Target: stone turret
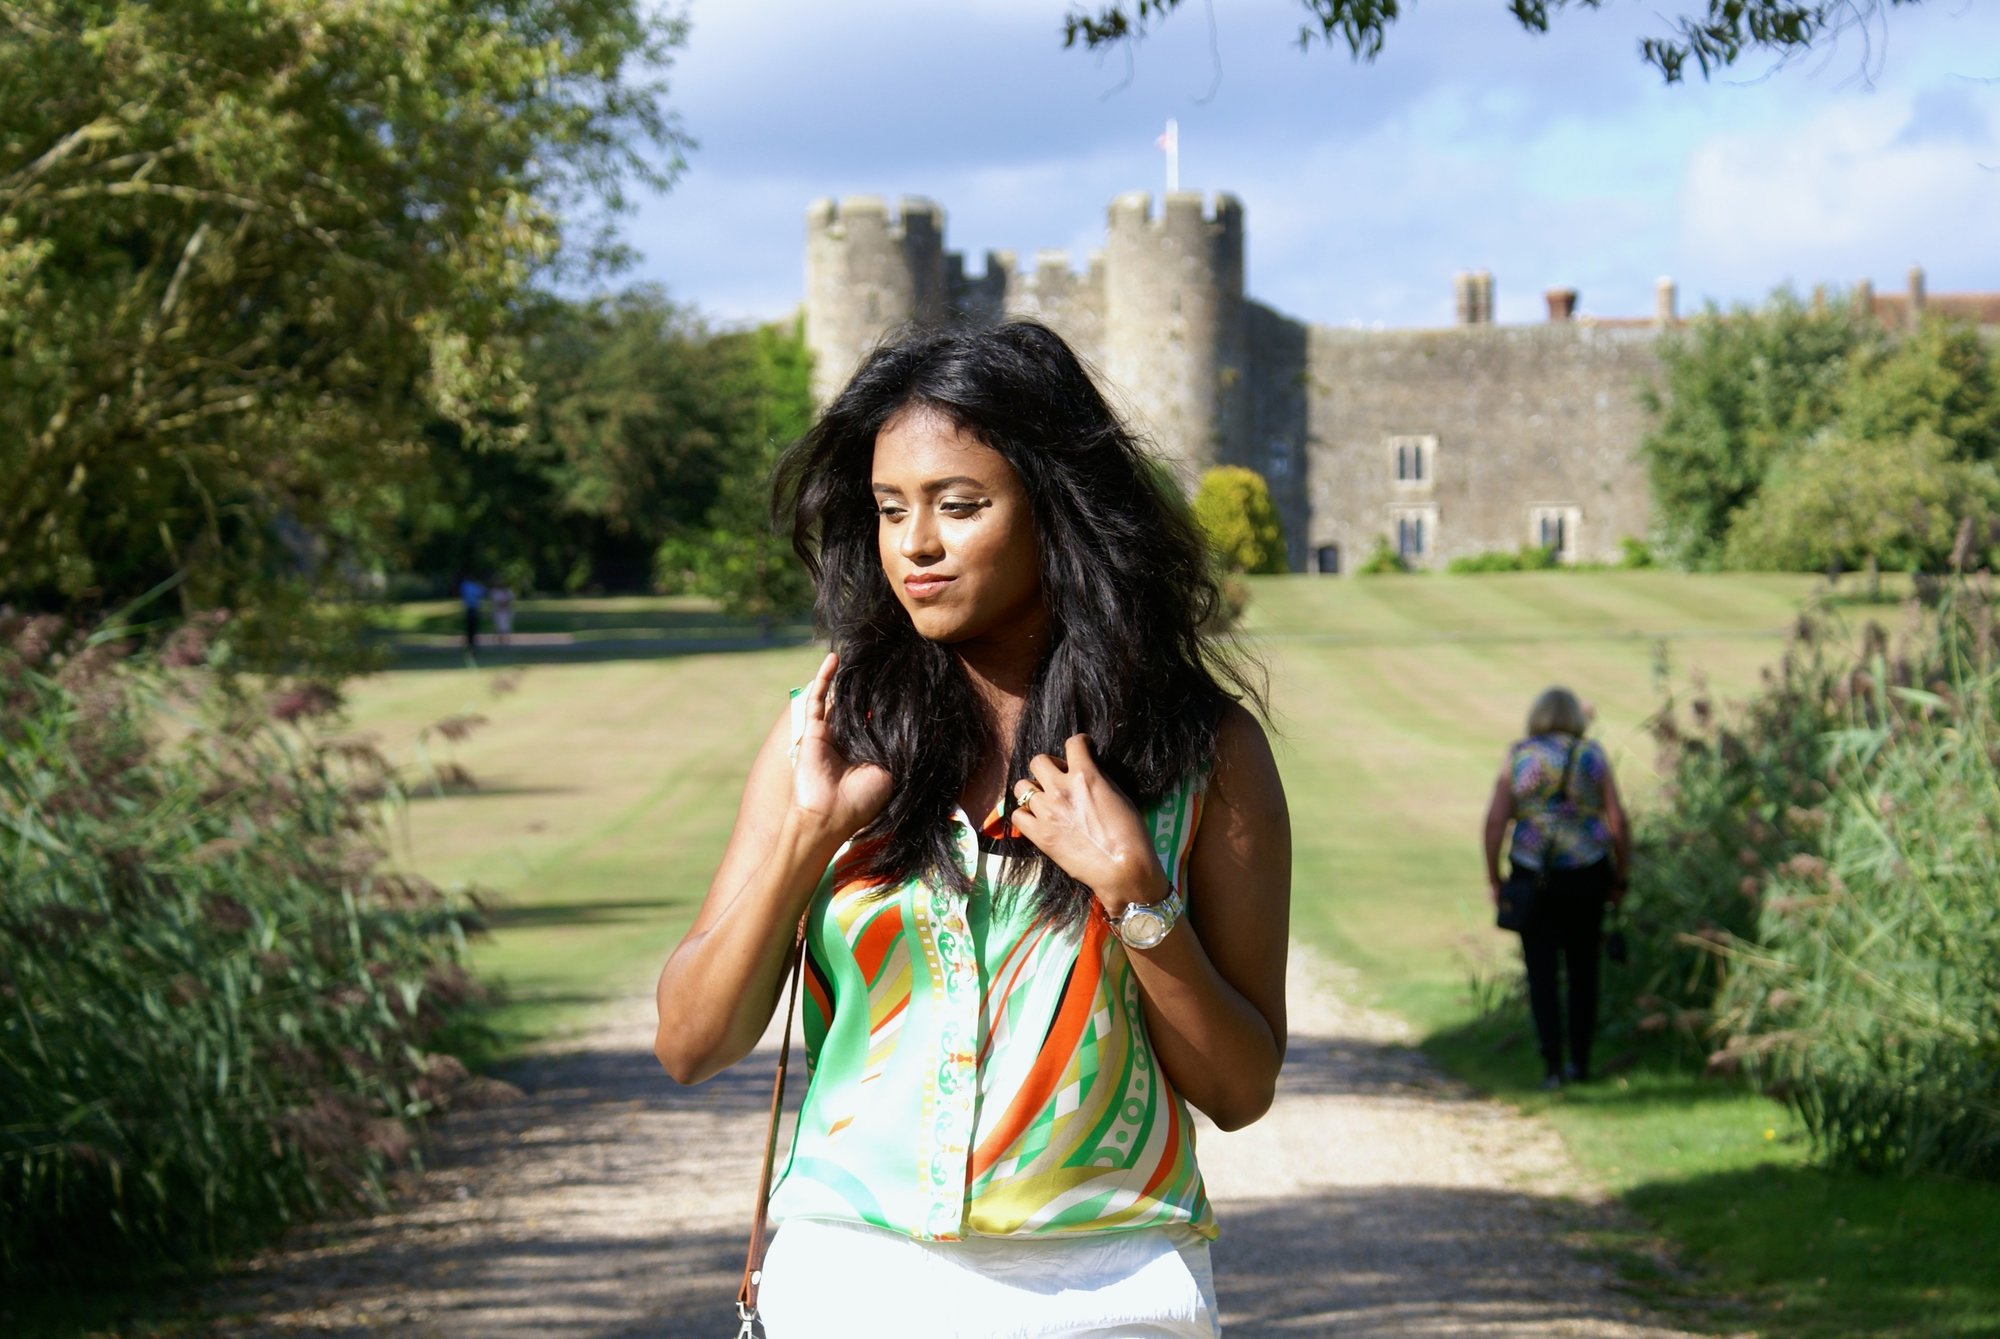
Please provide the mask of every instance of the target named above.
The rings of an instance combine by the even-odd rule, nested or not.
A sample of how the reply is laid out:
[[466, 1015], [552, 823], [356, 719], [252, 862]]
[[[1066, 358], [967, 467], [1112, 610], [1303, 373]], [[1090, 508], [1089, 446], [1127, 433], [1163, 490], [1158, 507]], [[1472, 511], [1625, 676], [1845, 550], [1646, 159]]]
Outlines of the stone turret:
[[1104, 263], [1102, 370], [1138, 418], [1138, 423], [1181, 468], [1190, 482], [1199, 469], [1242, 453], [1247, 434], [1246, 333], [1242, 205], [1233, 197], [1219, 193], [1210, 212], [1200, 192], [1168, 193], [1156, 218], [1146, 192], [1121, 195], [1110, 206]]
[[928, 200], [905, 196], [893, 221], [883, 199], [859, 195], [839, 202], [822, 198], [807, 209], [805, 337], [813, 359], [813, 394], [822, 406], [842, 387], [861, 359], [888, 332], [907, 322], [937, 322], [946, 318], [948, 292], [941, 209]]

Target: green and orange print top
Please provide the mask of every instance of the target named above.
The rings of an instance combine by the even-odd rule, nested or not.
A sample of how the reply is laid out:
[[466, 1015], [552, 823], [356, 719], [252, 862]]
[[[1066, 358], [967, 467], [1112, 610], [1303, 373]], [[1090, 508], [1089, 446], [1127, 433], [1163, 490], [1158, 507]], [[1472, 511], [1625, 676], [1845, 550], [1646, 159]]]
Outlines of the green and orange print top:
[[[1127, 952], [1100, 914], [1077, 930], [1058, 929], [1035, 917], [1029, 892], [998, 884], [1006, 866], [979, 843], [1013, 834], [997, 811], [977, 833], [961, 811], [954, 819], [961, 858], [977, 889], [969, 899], [914, 877], [890, 889], [863, 877], [849, 847], [834, 858], [809, 907], [802, 1011], [809, 1079], [791, 1151], [772, 1201], [772, 1218], [824, 1218], [858, 1222], [928, 1240], [1114, 1231], [1181, 1225], [1213, 1238], [1216, 1226], [1196, 1162], [1192, 1120], [1152, 1053]], [[1200, 779], [1179, 786], [1145, 814], [1164, 870], [1180, 888], [1202, 808]]]

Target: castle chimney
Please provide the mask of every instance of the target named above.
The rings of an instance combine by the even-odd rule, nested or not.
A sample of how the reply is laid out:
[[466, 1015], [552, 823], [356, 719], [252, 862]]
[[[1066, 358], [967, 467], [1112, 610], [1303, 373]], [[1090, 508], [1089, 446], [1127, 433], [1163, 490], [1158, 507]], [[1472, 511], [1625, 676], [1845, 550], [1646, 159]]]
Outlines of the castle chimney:
[[1567, 323], [1573, 319], [1579, 291], [1570, 287], [1555, 287], [1545, 290], [1545, 299], [1547, 304], [1548, 318], [1551, 323]]
[[1815, 283], [1812, 293], [1810, 308], [1815, 314], [1824, 313], [1828, 304], [1828, 291], [1825, 282]]
[[1920, 266], [1914, 265], [1910, 268], [1908, 280], [1909, 302], [1909, 324], [1913, 327], [1920, 322], [1924, 310], [1926, 299], [1925, 274]]
[[1863, 278], [1854, 285], [1851, 300], [1852, 312], [1862, 320], [1875, 320], [1875, 296], [1871, 279]]
[[1469, 271], [1460, 271], [1453, 276], [1455, 323], [1460, 326], [1475, 324], [1477, 299], [1474, 277]]
[[1677, 321], [1677, 285], [1672, 278], [1663, 276], [1655, 281], [1655, 322], [1664, 325], [1671, 325]]
[[1473, 324], [1492, 325], [1494, 320], [1494, 280], [1490, 271], [1480, 270], [1473, 275], [1474, 296], [1473, 309]]

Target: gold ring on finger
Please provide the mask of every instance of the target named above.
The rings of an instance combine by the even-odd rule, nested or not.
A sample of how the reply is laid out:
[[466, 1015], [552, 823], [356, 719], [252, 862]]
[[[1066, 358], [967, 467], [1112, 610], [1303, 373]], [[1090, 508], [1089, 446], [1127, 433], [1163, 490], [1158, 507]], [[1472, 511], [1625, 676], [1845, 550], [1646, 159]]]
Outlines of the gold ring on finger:
[[1022, 809], [1030, 809], [1031, 803], [1040, 792], [1039, 788], [1029, 785], [1024, 785], [1015, 793], [1016, 807]]

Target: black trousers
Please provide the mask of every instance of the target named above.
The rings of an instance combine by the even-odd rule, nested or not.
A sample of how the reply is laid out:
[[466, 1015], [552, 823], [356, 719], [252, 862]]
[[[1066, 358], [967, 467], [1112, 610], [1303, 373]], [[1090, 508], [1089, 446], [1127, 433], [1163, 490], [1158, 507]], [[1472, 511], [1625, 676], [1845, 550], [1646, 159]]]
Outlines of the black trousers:
[[[1583, 869], [1553, 871], [1521, 938], [1527, 974], [1530, 1004], [1539, 1047], [1548, 1073], [1562, 1072], [1566, 1039], [1570, 1063], [1580, 1072], [1588, 1072], [1596, 1019], [1603, 917], [1615, 876], [1614, 863], [1608, 858]], [[1561, 984], [1566, 977], [1567, 1010], [1563, 1008]]]

